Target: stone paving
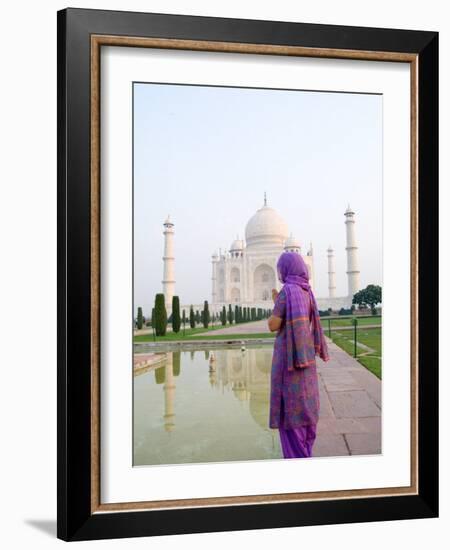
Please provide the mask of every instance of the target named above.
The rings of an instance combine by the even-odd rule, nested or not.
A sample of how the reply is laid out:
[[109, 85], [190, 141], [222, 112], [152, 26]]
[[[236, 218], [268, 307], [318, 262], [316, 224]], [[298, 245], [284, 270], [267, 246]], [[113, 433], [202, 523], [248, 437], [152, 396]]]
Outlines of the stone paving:
[[267, 319], [262, 320], [249, 323], [236, 324], [223, 328], [212, 331], [206, 331], [202, 333], [197, 334], [196, 336], [201, 336], [205, 335], [212, 336], [216, 335], [239, 334], [249, 334], [264, 333], [268, 332], [268, 328]]
[[[314, 457], [352, 455], [377, 454], [381, 453], [381, 381], [361, 364], [326, 337], [331, 359], [325, 363], [317, 357], [320, 395], [320, 418], [313, 453]], [[215, 334], [240, 334], [267, 332], [267, 320], [238, 325], [214, 331]]]
[[317, 358], [320, 394], [320, 417], [318, 425], [317, 436], [313, 451], [313, 456], [329, 456], [375, 454], [381, 453], [381, 381], [373, 374], [352, 357], [327, 338], [330, 355], [330, 360], [326, 363]]

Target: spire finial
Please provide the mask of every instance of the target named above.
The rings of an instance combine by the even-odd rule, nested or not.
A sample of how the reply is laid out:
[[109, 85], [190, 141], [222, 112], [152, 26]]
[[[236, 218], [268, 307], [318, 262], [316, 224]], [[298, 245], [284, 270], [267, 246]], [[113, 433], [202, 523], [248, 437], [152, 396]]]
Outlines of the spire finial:
[[170, 214], [168, 214], [166, 219], [163, 224], [164, 226], [169, 227], [175, 226], [174, 225], [170, 218]]
[[267, 195], [265, 191], [264, 194], [264, 206], [267, 206]]

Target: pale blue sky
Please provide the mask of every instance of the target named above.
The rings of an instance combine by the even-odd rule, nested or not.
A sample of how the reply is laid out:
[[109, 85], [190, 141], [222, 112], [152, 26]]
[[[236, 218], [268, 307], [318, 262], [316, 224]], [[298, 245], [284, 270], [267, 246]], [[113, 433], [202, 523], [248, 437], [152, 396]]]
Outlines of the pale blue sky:
[[300, 242], [304, 253], [312, 240], [315, 255], [316, 297], [327, 296], [327, 248], [330, 243], [335, 251], [337, 295], [347, 294], [344, 212], [349, 202], [356, 213], [356, 233], [359, 246], [361, 285], [381, 284], [382, 270], [382, 96], [375, 95], [254, 89], [134, 83], [134, 303], [148, 313], [153, 303], [155, 293], [161, 291], [163, 246], [162, 223], [169, 213], [175, 225], [176, 291], [184, 305], [211, 299], [211, 255], [217, 248], [228, 249], [237, 235], [243, 239], [247, 221], [263, 203], [263, 194], [267, 192], [268, 204], [279, 212]]

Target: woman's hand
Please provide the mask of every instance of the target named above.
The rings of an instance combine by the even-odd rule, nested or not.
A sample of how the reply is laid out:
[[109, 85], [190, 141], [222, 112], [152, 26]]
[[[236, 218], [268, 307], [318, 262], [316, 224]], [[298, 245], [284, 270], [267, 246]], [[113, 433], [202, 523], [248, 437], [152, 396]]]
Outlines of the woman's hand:
[[279, 332], [277, 331], [281, 328], [282, 322], [283, 320], [277, 316], [271, 315], [268, 320], [268, 327], [271, 332]]
[[272, 296], [273, 302], [275, 302], [278, 296], [279, 292], [274, 288], [273, 290], [272, 288]]

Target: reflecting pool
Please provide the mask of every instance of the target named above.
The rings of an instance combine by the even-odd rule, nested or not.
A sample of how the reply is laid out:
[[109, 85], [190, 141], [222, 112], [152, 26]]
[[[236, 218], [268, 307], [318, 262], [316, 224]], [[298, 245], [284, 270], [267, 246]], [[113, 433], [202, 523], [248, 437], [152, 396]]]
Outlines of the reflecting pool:
[[269, 428], [269, 400], [272, 345], [259, 347], [208, 349], [185, 351], [171, 351], [157, 356], [150, 366], [134, 373], [134, 408], [133, 412], [134, 434], [134, 466], [164, 464], [216, 462], [282, 458], [278, 430]]

